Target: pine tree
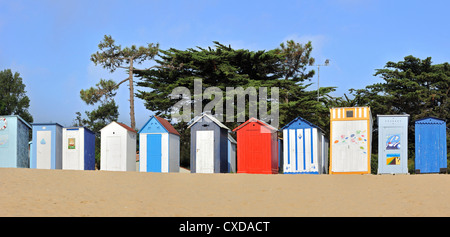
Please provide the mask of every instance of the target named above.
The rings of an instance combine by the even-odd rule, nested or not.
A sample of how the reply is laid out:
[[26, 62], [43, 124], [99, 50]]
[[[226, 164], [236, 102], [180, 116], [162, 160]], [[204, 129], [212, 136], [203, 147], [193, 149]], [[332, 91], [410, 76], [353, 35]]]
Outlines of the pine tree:
[[[106, 34], [98, 46], [101, 50], [91, 55], [91, 61], [95, 63], [95, 65], [99, 64], [110, 71], [111, 73], [120, 68], [128, 70], [128, 77], [125, 79], [115, 84], [115, 88], [117, 88], [123, 83], [128, 81], [130, 101], [130, 112], [131, 128], [136, 129], [134, 105], [134, 78], [133, 76], [135, 72], [143, 69], [138, 69], [133, 66], [136, 64], [140, 64], [147, 60], [151, 60], [158, 54], [159, 44], [149, 43], [146, 47], [142, 46], [138, 47], [134, 45], [122, 49], [121, 45], [117, 45], [112, 37]], [[108, 91], [96, 91], [94, 94], [100, 95]]]

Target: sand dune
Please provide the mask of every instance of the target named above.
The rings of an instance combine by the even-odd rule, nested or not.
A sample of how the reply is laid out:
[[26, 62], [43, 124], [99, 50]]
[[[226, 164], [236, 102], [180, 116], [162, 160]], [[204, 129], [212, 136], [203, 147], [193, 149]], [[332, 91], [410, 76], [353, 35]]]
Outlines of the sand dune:
[[60, 217], [73, 216], [83, 216], [106, 217], [110, 216], [191, 217], [255, 217], [344, 216], [365, 216], [369, 217], [388, 216], [398, 217], [437, 216], [450, 216], [450, 175], [438, 174], [406, 175], [281, 175], [230, 174], [150, 173], [98, 171], [48, 170], [11, 168], [0, 168], [0, 216], [6, 217], [25, 216], [56, 216]]

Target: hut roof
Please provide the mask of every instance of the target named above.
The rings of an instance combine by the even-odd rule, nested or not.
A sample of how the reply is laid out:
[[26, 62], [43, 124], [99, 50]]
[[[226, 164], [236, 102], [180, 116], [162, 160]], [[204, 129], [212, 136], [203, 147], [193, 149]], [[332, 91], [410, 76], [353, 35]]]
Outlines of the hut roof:
[[153, 118], [154, 118], [164, 127], [167, 132], [172, 134], [180, 136], [180, 135], [176, 129], [172, 126], [172, 124], [165, 119], [154, 115], [153, 114], [150, 118], [139, 131], [140, 134], [143, 130], [148, 124], [152, 119]]
[[228, 130], [230, 129], [214, 117], [213, 116], [206, 113], [203, 113], [202, 115], [193, 119], [193, 120], [188, 127], [188, 129], [196, 123], [201, 119], [206, 116], [208, 118], [218, 125], [219, 126]]
[[256, 122], [270, 129], [270, 130], [279, 131], [276, 128], [264, 122], [253, 117], [251, 118], [233, 130], [233, 132], [235, 132], [240, 129], [246, 125], [251, 122]]

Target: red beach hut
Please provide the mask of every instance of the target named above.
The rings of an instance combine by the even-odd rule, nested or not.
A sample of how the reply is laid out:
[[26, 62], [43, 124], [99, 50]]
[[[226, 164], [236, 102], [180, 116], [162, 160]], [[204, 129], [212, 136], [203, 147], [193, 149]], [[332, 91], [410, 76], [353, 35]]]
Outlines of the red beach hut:
[[277, 129], [255, 118], [250, 118], [250, 119], [233, 130], [233, 132], [237, 132], [237, 173], [277, 174], [278, 172], [278, 152]]

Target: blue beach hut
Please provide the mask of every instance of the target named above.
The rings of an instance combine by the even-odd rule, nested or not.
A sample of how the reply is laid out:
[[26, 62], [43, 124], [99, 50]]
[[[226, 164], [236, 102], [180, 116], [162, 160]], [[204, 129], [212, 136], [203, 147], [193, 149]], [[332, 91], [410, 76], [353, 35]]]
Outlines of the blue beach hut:
[[0, 167], [5, 168], [29, 168], [28, 141], [29, 143], [29, 131], [31, 130], [31, 126], [24, 120], [20, 116], [14, 115], [2, 115], [0, 118]]
[[142, 172], [161, 172], [165, 173], [170, 172], [179, 172], [180, 162], [180, 135], [170, 123], [166, 120], [157, 116], [151, 116], [144, 126], [139, 130], [139, 170]]
[[447, 152], [446, 129], [446, 123], [444, 120], [430, 117], [415, 121], [415, 174], [424, 173], [447, 173]]
[[32, 138], [30, 162], [30, 168], [45, 169], [62, 169], [62, 125], [55, 123], [32, 123]]

